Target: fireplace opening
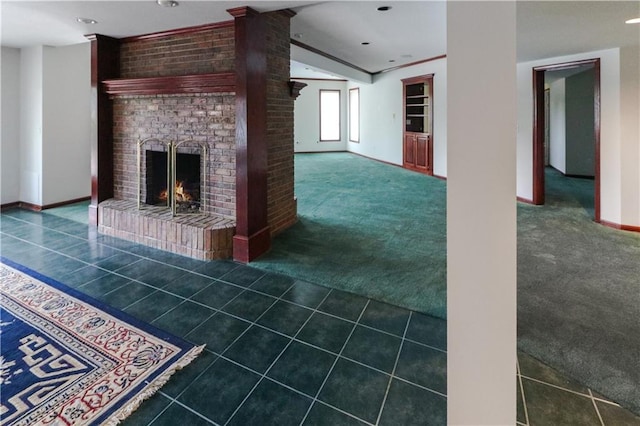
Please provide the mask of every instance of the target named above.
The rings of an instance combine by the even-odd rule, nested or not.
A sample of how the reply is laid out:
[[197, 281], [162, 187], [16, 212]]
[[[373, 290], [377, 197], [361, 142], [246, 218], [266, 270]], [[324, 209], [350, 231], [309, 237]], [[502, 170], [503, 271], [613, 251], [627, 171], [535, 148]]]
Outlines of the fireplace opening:
[[[173, 192], [176, 202], [176, 213], [199, 213], [201, 208], [201, 190], [200, 186], [201, 178], [201, 160], [199, 154], [193, 154], [177, 153], [175, 163], [176, 178]], [[168, 152], [154, 151], [146, 150], [146, 205], [168, 205]]]

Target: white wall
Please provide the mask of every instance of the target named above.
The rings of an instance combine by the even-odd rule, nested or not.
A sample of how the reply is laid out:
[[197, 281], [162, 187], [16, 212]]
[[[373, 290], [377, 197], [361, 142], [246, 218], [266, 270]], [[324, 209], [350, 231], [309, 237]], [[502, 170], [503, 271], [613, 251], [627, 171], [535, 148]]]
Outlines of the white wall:
[[[611, 49], [521, 63], [517, 64], [518, 89], [517, 182], [517, 196], [531, 200], [532, 196], [533, 112], [532, 67], [588, 59], [601, 58], [601, 149], [600, 153], [601, 199], [601, 219], [620, 225], [623, 211], [622, 201], [621, 182], [622, 157], [630, 152], [635, 152], [639, 140], [625, 140], [623, 146], [621, 138], [621, 94], [620, 49]], [[635, 223], [624, 223], [636, 226], [640, 224], [640, 218], [635, 217]], [[634, 181], [635, 190], [638, 191], [638, 178], [635, 174]], [[625, 122], [629, 122], [632, 118], [624, 117]], [[636, 115], [634, 123], [639, 119]]]
[[90, 43], [61, 47], [44, 47], [43, 126], [44, 130], [42, 143], [43, 157], [43, 197], [42, 204], [46, 205], [89, 196], [91, 192], [90, 159], [91, 152], [90, 143], [90, 125], [91, 121], [90, 110]]
[[19, 71], [20, 78], [19, 141], [19, 164], [17, 173], [20, 177], [19, 194], [16, 200], [41, 206], [90, 196], [90, 160], [91, 153], [90, 140], [90, 42], [64, 47], [48, 47], [38, 46], [21, 49]]
[[42, 130], [43, 106], [42, 100], [43, 94], [43, 46], [28, 47], [21, 50], [20, 73], [20, 184], [19, 198], [21, 201], [38, 205], [42, 205]]
[[[300, 96], [295, 100], [294, 107], [294, 148], [295, 152], [344, 151], [347, 149], [348, 131], [348, 98], [347, 83], [343, 81], [319, 80], [309, 80], [296, 78], [295, 80], [309, 84], [300, 91]], [[332, 142], [320, 142], [319, 105], [319, 89], [340, 90], [341, 112], [341, 127], [340, 131], [341, 137], [340, 141]]]
[[1, 47], [0, 68], [0, 98], [1, 102], [0, 109], [0, 179], [1, 183], [0, 194], [0, 205], [19, 201], [20, 173], [20, 95], [20, 49]]
[[399, 165], [402, 164], [403, 126], [402, 91], [402, 79], [428, 74], [434, 74], [433, 81], [433, 107], [434, 174], [441, 176], [447, 176], [446, 156], [447, 152], [446, 90], [447, 84], [446, 58], [437, 60], [389, 72], [376, 75], [371, 85], [348, 82], [348, 89], [360, 87], [360, 143], [348, 142], [348, 150], [365, 156]]
[[553, 81], [550, 85], [549, 95], [550, 99], [549, 127], [550, 125], [549, 156], [549, 162], [551, 166], [565, 174], [566, 172], [566, 129], [565, 125], [566, 121], [565, 116], [565, 78]]

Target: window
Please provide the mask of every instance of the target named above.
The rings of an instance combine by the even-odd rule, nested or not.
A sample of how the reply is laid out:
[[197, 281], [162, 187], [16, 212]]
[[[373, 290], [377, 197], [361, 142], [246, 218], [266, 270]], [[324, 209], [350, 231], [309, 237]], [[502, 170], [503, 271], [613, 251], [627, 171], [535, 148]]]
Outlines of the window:
[[320, 90], [320, 141], [338, 141], [341, 139], [340, 134], [340, 90]]
[[354, 88], [349, 90], [349, 141], [354, 142], [359, 142], [359, 124], [360, 120], [359, 113], [359, 88]]

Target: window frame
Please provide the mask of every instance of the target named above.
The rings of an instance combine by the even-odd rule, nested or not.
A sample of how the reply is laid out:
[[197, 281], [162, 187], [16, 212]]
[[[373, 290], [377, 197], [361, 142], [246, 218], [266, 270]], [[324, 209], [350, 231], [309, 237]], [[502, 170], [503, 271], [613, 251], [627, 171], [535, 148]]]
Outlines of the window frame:
[[[341, 90], [337, 89], [319, 89], [319, 142], [338, 142], [342, 140], [341, 127], [342, 124], [341, 121], [342, 110], [341, 105]], [[322, 107], [322, 103], [323, 93], [338, 93], [338, 135], [337, 139], [323, 139], [323, 128], [322, 124], [323, 120]]]
[[[349, 89], [349, 127], [348, 131], [349, 135], [349, 142], [360, 143], [360, 98], [359, 87]], [[357, 114], [355, 126], [356, 126], [357, 132], [356, 138], [353, 138], [353, 134], [352, 130], [354, 129], [353, 118], [353, 110], [352, 105], [353, 99], [351, 95], [355, 93], [357, 97]]]

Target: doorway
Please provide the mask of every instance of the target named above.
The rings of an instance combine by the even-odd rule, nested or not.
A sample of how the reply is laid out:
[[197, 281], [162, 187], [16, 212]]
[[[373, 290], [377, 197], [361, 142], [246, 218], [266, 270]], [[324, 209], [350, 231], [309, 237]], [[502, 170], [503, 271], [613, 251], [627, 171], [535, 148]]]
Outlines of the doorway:
[[593, 81], [593, 115], [594, 163], [594, 220], [600, 223], [600, 58], [549, 65], [533, 67], [533, 99], [534, 103], [533, 136], [533, 204], [540, 205], [545, 204], [545, 167], [547, 163], [547, 151], [545, 142], [549, 121], [547, 113], [545, 94], [545, 75], [547, 71], [565, 71], [569, 72], [583, 68], [592, 67], [594, 76]]

